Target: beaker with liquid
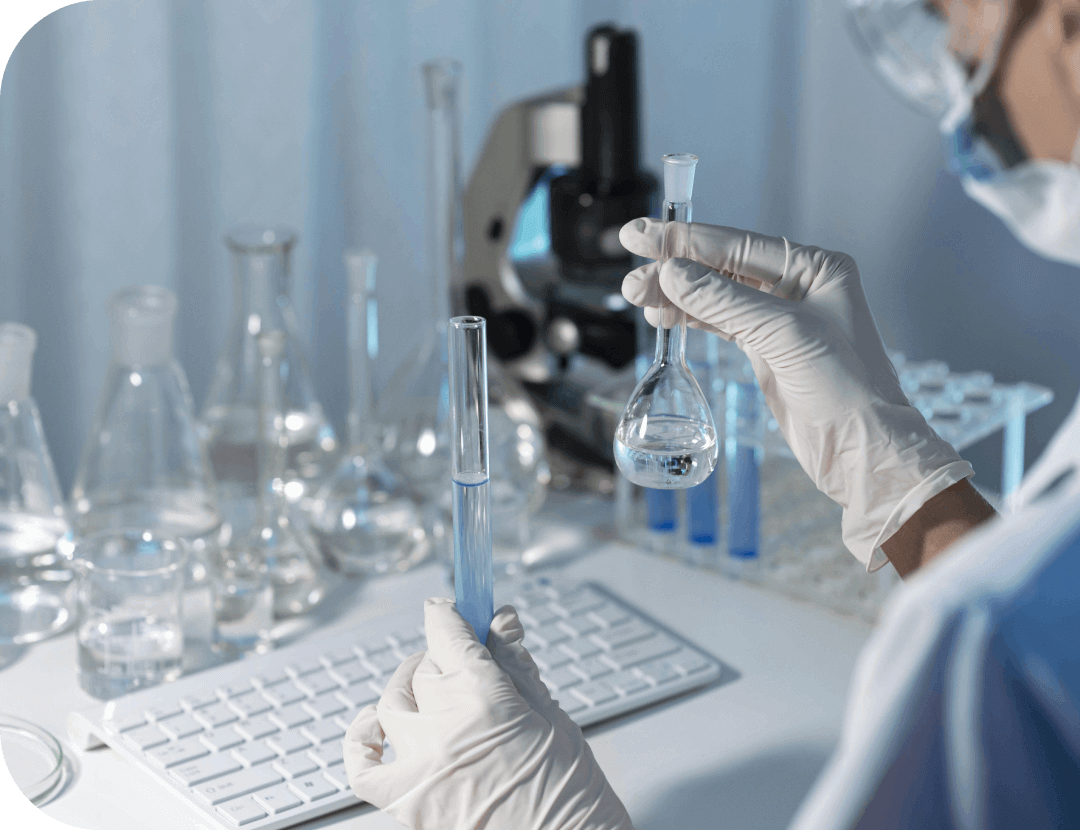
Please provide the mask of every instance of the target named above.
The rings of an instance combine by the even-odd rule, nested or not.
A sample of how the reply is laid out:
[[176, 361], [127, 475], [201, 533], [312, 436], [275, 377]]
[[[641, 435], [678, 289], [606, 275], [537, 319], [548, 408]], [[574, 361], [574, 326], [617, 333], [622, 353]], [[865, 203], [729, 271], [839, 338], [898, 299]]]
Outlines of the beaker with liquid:
[[[645, 373], [632, 394], [615, 433], [614, 454], [620, 470], [633, 483], [656, 489], [682, 489], [700, 484], [712, 474], [718, 455], [717, 436], [709, 405], [685, 361], [686, 315], [662, 294], [654, 362]], [[668, 224], [663, 237], [659, 266], [671, 257], [688, 254], [691, 211], [691, 196], [697, 157], [690, 154], [668, 154], [664, 158], [665, 199], [662, 216]]]
[[32, 328], [15, 322], [0, 324], [0, 645], [24, 645], [33, 643], [66, 629], [73, 620], [73, 574], [70, 561], [72, 537], [62, 495], [45, 438], [36, 404], [30, 393], [32, 360], [36, 345], [36, 334]]
[[284, 482], [286, 500], [293, 505], [301, 505], [332, 467], [338, 448], [337, 438], [316, 397], [289, 292], [291, 254], [297, 240], [295, 233], [283, 228], [247, 227], [232, 230], [225, 238], [232, 262], [234, 293], [232, 318], [200, 418], [200, 426], [218, 485], [219, 502], [226, 522], [222, 539], [226, 543], [245, 534], [255, 519], [257, 497], [259, 426], [259, 368], [262, 363], [257, 340], [264, 331], [283, 331], [285, 340], [281, 364], [285, 437], [287, 446]]

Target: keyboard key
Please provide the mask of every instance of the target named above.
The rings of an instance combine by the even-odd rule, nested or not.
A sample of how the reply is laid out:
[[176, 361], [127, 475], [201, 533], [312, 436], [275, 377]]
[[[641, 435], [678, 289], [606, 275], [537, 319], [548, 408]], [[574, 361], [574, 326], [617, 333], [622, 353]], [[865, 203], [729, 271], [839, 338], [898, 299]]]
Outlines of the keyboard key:
[[603, 649], [589, 638], [583, 638], [560, 644], [559, 648], [564, 651], [575, 659], [582, 660], [601, 653]]
[[320, 766], [326, 768], [334, 766], [338, 764], [343, 764], [343, 748], [341, 740], [337, 740], [329, 743], [325, 743], [315, 749], [308, 750], [308, 755], [314, 760], [318, 762]]
[[291, 729], [309, 722], [313, 720], [313, 716], [298, 704], [293, 704], [269, 714], [268, 716], [271, 721], [276, 724], [282, 729]]
[[334, 720], [346, 731], [359, 713], [360, 709], [351, 707], [334, 717]]
[[348, 687], [335, 693], [337, 698], [347, 703], [351, 707], [362, 707], [379, 700], [381, 693], [374, 691], [367, 683], [357, 685]]
[[288, 755], [294, 753], [312, 746], [312, 741], [297, 730], [291, 730], [266, 738], [267, 744], [281, 755]]
[[[407, 651], [411, 654], [416, 652], [426, 650], [426, 639], [423, 631], [416, 628], [404, 628], [391, 633], [388, 638], [397, 647], [402, 650]], [[420, 648], [415, 647], [419, 642]]]
[[192, 791], [199, 800], [210, 805], [216, 805], [228, 800], [253, 792], [283, 781], [282, 775], [267, 764], [244, 769], [195, 787]]
[[252, 676], [252, 683], [263, 689], [284, 682], [290, 678], [283, 668], [277, 668], [258, 673]]
[[358, 661], [338, 665], [329, 671], [329, 675], [337, 679], [340, 685], [349, 685], [361, 682], [365, 680], [370, 679], [373, 675], [372, 671]]
[[353, 661], [357, 660], [357, 653], [350, 647], [346, 646], [331, 650], [321, 655], [320, 659], [324, 666], [328, 668]]
[[619, 625], [595, 635], [594, 639], [607, 650], [614, 650], [644, 639], [656, 633], [654, 628], [645, 624], [638, 620], [633, 620], [627, 623]]
[[273, 705], [260, 694], [254, 693], [252, 694], [247, 694], [237, 698], [230, 699], [227, 704], [231, 709], [244, 718], [250, 718], [273, 709]]
[[278, 732], [280, 727], [263, 714], [238, 724], [234, 727], [249, 740], [256, 740]]
[[225, 684], [219, 685], [216, 689], [217, 695], [223, 700], [248, 694], [253, 693], [253, 687], [249, 679], [245, 678], [240, 680]]
[[210, 689], [191, 694], [181, 699], [181, 705], [190, 711], [196, 710], [219, 702], [219, 699], [214, 690]]
[[539, 627], [562, 620], [562, 616], [544, 604], [540, 604], [525, 611], [526, 610], [519, 611], [519, 618], [525, 627]]
[[147, 709], [145, 713], [148, 719], [156, 722], [160, 722], [182, 713], [183, 709], [178, 703], [169, 703], [160, 705]]
[[578, 591], [563, 595], [551, 603], [552, 608], [567, 618], [579, 617], [594, 609], [606, 604], [607, 600], [589, 588], [584, 588]]
[[600, 629], [600, 626], [594, 621], [587, 617], [579, 617], [561, 621], [559, 625], [573, 637], [583, 637]]
[[168, 742], [169, 738], [161, 729], [154, 725], [148, 725], [132, 729], [124, 733], [124, 739], [135, 748], [144, 751], [152, 747]]
[[143, 726], [147, 724], [147, 719], [143, 713], [132, 713], [119, 713], [115, 716], [107, 721], [117, 732], [123, 732]]
[[300, 704], [303, 709], [311, 714], [316, 718], [328, 718], [343, 711], [347, 708], [345, 704], [336, 697], [332, 695], [321, 695], [313, 700], [305, 701]]
[[521, 591], [514, 596], [512, 603], [518, 611], [532, 608], [536, 606], [545, 605], [549, 602], [550, 597], [544, 590], [537, 588], [530, 589], [525, 589]]
[[175, 740], [179, 740], [199, 733], [203, 731], [204, 727], [195, 720], [189, 712], [176, 717], [171, 718], [160, 724], [159, 728]]
[[299, 689], [291, 682], [287, 682], [278, 684], [264, 690], [261, 694], [276, 707], [283, 707], [296, 702], [306, 699], [307, 694]]
[[548, 649], [543, 649], [531, 654], [539, 669], [549, 671], [569, 663], [571, 659], [567, 654], [558, 648], [552, 648]]
[[367, 686], [376, 692], [381, 698], [389, 679], [389, 675], [385, 675], [381, 678], [367, 681]]
[[251, 798], [241, 798], [233, 802], [217, 807], [217, 811], [235, 826], [242, 826], [266, 817], [266, 813]]
[[279, 758], [278, 754], [272, 749], [268, 747], [264, 741], [260, 740], [244, 744], [232, 750], [232, 754], [245, 766], [253, 766]]
[[335, 765], [322, 770], [322, 774], [333, 783], [336, 785], [339, 790], [349, 790], [350, 786], [345, 769], [343, 765]]
[[183, 741], [174, 742], [152, 749], [146, 753], [147, 760], [161, 768], [167, 768], [188, 762], [209, 754], [209, 750], [199, 742], [199, 738], [190, 738]]
[[283, 784], [260, 791], [253, 796], [254, 800], [271, 815], [281, 813], [299, 806], [304, 802]]
[[312, 657], [299, 659], [286, 667], [286, 671], [295, 678], [319, 671], [324, 668], [321, 661], [317, 655]]
[[590, 611], [588, 615], [607, 627], [613, 627], [622, 623], [630, 619], [630, 615], [622, 608], [609, 603]]
[[684, 673], [689, 675], [705, 669], [711, 666], [711, 662], [700, 655], [685, 648], [681, 653], [677, 654], [673, 659], [678, 668]]
[[344, 735], [344, 731], [335, 723], [331, 720], [322, 720], [307, 725], [301, 728], [301, 733], [308, 737], [315, 744], [322, 744], [340, 738]]
[[387, 651], [370, 654], [364, 659], [366, 664], [375, 674], [392, 674], [400, 664], [401, 660], [391, 651]]
[[617, 693], [607, 684], [602, 680], [574, 687], [571, 691], [571, 694], [576, 695], [590, 705], [597, 706], [610, 701], [616, 699]]
[[219, 752], [242, 744], [246, 739], [243, 735], [239, 734], [236, 729], [230, 726], [227, 726], [220, 729], [206, 732], [199, 736], [199, 739], [207, 746], [213, 750]]
[[571, 669], [582, 676], [586, 680], [591, 681], [612, 673], [612, 669], [601, 661], [595, 658], [589, 658], [572, 665]]
[[566, 641], [570, 639], [570, 635], [557, 625], [553, 624], [528, 631], [528, 637], [546, 647], [550, 647]]
[[381, 638], [367, 638], [362, 640], [355, 645], [353, 649], [357, 649], [362, 656], [369, 656], [390, 650], [391, 645], [387, 639]]
[[177, 766], [170, 771], [171, 776], [186, 786], [190, 787], [238, 770], [242, 769], [243, 765], [235, 758], [227, 754], [221, 754], [205, 757], [195, 761]]
[[649, 638], [603, 655], [602, 659], [617, 669], [625, 669], [666, 655], [679, 650], [680, 645], [667, 636], [658, 634]]
[[565, 666], [546, 674], [542, 679], [550, 689], [554, 689], [561, 690], [582, 682], [582, 678]]
[[566, 714], [571, 715], [585, 709], [588, 705], [583, 701], [575, 696], [566, 695], [564, 699], [558, 700], [560, 707]]
[[323, 776], [319, 774], [314, 774], [294, 780], [289, 783], [289, 788], [306, 802], [314, 801], [337, 793], [338, 788]]
[[674, 663], [670, 660], [656, 660], [638, 666], [637, 671], [648, 681], [654, 685], [661, 685], [681, 677], [681, 674]]
[[240, 719], [236, 713], [223, 703], [219, 703], [199, 709], [194, 712], [194, 717], [208, 729], [215, 729], [226, 724], [232, 723]]
[[626, 670], [604, 678], [605, 682], [624, 694], [629, 695], [643, 690], [649, 688], [649, 684], [635, 674], [630, 670]]
[[340, 683], [324, 670], [319, 672], [309, 674], [297, 679], [295, 683], [298, 688], [306, 692], [311, 698], [331, 690], [339, 688]]
[[311, 773], [319, 769], [319, 764], [306, 753], [298, 753], [281, 758], [273, 763], [274, 768], [288, 779], [298, 778]]

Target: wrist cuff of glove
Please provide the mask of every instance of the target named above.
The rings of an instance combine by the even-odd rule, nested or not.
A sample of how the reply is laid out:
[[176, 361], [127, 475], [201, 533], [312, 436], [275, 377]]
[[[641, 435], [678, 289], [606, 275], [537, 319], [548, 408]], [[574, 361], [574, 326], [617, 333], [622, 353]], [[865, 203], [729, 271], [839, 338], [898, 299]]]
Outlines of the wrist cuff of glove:
[[969, 461], [957, 460], [939, 469], [926, 478], [915, 487], [897, 504], [876, 536], [867, 555], [860, 555], [860, 551], [852, 549], [854, 555], [866, 564], [867, 572], [872, 572], [881, 568], [889, 561], [880, 544], [889, 539], [929, 500], [949, 487], [974, 475], [974, 471]]

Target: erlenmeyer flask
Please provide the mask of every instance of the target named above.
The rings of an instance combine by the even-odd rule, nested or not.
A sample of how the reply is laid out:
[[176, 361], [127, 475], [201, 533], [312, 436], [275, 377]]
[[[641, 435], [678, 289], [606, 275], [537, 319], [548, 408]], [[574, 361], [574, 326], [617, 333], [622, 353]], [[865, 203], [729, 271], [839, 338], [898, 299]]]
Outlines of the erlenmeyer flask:
[[265, 330], [258, 336], [259, 370], [257, 374], [259, 401], [258, 481], [255, 520], [247, 533], [233, 544], [230, 555], [233, 560], [256, 563], [263, 560], [267, 566], [273, 593], [273, 613], [280, 618], [304, 613], [319, 603], [325, 595], [325, 585], [322, 579], [319, 553], [310, 535], [290, 521], [286, 487], [286, 458], [289, 447], [282, 387], [282, 368], [288, 338], [284, 331]]
[[114, 527], [139, 527], [193, 540], [214, 536], [221, 523], [210, 467], [198, 436], [192, 401], [185, 374], [173, 354], [173, 327], [178, 301], [170, 290], [156, 286], [141, 286], [120, 291], [110, 300], [112, 357], [89, 436], [84, 447], [70, 497], [76, 530], [83, 534]]
[[[614, 452], [618, 467], [629, 480], [642, 486], [658, 489], [681, 489], [700, 484], [711, 474], [719, 454], [715, 428], [709, 405], [685, 361], [686, 315], [663, 296], [660, 312], [655, 359], [633, 392], [615, 433]], [[660, 264], [672, 256], [684, 255], [688, 250], [692, 187], [697, 157], [690, 154], [664, 155], [665, 200], [662, 217], [670, 224], [664, 235]]]
[[63, 499], [45, 439], [36, 404], [30, 394], [32, 359], [36, 344], [36, 334], [30, 327], [15, 323], [0, 324], [0, 645], [23, 645], [39, 641], [66, 628], [73, 620], [70, 590], [74, 573], [70, 570], [71, 536]]
[[348, 573], [374, 574], [406, 570], [425, 558], [430, 548], [423, 526], [419, 507], [404, 481], [385, 466], [373, 434], [373, 360], [377, 345], [368, 324], [376, 315], [375, 284], [377, 256], [369, 251], [351, 251], [344, 257], [349, 281], [348, 318], [349, 370], [350, 380], [349, 445], [333, 474], [318, 490], [312, 502], [312, 527], [328, 560], [339, 570]]
[[282, 368], [286, 439], [288, 443], [285, 475], [285, 496], [292, 505], [301, 502], [327, 473], [337, 449], [336, 435], [315, 396], [288, 289], [290, 258], [297, 237], [289, 230], [277, 228], [252, 227], [233, 230], [224, 238], [232, 259], [234, 287], [233, 317], [199, 421], [218, 485], [218, 499], [226, 524], [223, 542], [240, 537], [249, 529], [255, 517], [259, 430], [258, 376], [261, 359], [257, 340], [264, 331], [281, 331], [285, 337]]

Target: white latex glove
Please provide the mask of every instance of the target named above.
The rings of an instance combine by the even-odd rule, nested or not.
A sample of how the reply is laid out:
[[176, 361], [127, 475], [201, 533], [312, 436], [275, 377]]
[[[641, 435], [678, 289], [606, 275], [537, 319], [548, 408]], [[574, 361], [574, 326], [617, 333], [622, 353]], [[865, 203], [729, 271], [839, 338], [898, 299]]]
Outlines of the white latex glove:
[[[513, 608], [505, 605], [495, 616], [486, 649], [449, 599], [428, 599], [424, 605], [428, 651], [411, 656], [394, 673], [379, 703], [362, 709], [348, 729], [344, 742], [345, 770], [354, 793], [412, 829], [435, 830], [633, 830], [628, 814], [603, 775], [579, 729], [551, 698], [530, 655], [521, 644], [523, 629]], [[383, 764], [383, 739], [388, 739], [396, 758]]]
[[[621, 293], [632, 304], [646, 307], [646, 318], [655, 326], [662, 293], [687, 313], [689, 324], [732, 340], [746, 353], [768, 404], [796, 458], [819, 489], [843, 507], [842, 534], [847, 548], [872, 571], [888, 561], [880, 547], [930, 498], [975, 472], [906, 400], [866, 302], [856, 264], [850, 256], [726, 227], [692, 224], [686, 258], [670, 258], [661, 269], [652, 261], [625, 276]], [[643, 257], [657, 259], [666, 223], [638, 218], [622, 227], [619, 239], [628, 250]]]

